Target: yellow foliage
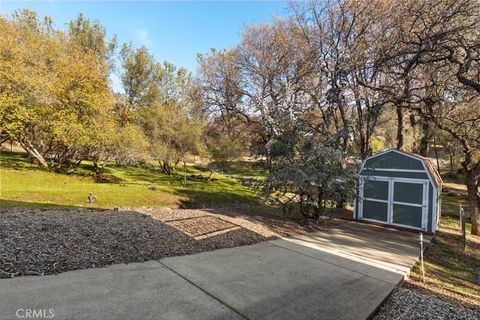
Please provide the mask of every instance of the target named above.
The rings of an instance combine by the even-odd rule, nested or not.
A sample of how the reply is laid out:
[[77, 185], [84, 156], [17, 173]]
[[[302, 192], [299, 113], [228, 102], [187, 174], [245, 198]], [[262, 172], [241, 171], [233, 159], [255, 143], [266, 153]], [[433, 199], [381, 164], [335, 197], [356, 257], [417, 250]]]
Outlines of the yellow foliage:
[[377, 136], [373, 136], [370, 141], [373, 154], [374, 153], [376, 153], [384, 149], [385, 147], [384, 139], [381, 139], [383, 138]]
[[0, 116], [1, 130], [7, 132], [18, 141], [28, 140], [35, 145], [41, 146], [47, 143], [60, 146], [73, 147], [79, 149], [92, 145], [106, 145], [114, 130], [114, 125], [112, 113], [113, 101], [108, 84], [108, 67], [105, 61], [98, 57], [93, 50], [79, 46], [67, 33], [52, 30], [48, 24], [40, 23], [32, 11], [23, 11], [10, 20], [0, 16]]

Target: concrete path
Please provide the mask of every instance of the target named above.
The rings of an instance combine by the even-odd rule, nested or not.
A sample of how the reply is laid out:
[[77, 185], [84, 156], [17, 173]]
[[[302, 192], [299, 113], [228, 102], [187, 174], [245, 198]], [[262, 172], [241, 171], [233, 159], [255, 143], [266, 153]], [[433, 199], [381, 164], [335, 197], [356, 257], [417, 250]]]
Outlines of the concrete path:
[[52, 310], [55, 319], [300, 319], [367, 319], [389, 294], [403, 279], [418, 257], [417, 235], [356, 223], [346, 223], [323, 232], [229, 249], [224, 249], [188, 256], [168, 258], [157, 261], [67, 272], [58, 275], [39, 277], [23, 277], [12, 279], [0, 280], [0, 319], [17, 319], [17, 315], [25, 317], [25, 312], [41, 311], [48, 316]]

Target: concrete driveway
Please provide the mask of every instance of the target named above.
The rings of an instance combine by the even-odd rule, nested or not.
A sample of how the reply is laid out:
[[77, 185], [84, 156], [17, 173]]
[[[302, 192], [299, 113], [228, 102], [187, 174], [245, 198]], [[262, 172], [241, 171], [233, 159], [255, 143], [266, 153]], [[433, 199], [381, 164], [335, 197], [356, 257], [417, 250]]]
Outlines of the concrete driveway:
[[322, 232], [252, 245], [154, 261], [67, 272], [58, 275], [39, 277], [23, 277], [12, 279], [0, 280], [0, 319], [17, 319], [29, 312], [42, 312], [47, 316], [53, 314], [56, 319], [367, 319], [406, 275], [419, 256], [417, 235], [353, 222], [343, 224]]

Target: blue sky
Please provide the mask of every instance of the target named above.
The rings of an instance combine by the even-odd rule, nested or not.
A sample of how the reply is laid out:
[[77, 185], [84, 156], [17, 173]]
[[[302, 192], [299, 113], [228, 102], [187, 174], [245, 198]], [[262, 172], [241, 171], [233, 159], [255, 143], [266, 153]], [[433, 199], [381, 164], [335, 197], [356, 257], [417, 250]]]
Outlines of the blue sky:
[[240, 39], [242, 29], [245, 24], [257, 24], [271, 21], [273, 16], [286, 16], [287, 1], [245, 1], [241, 2], [225, 1], [203, 2], [205, 1], [177, 2], [153, 1], [114, 1], [110, 2], [104, 1], [10, 1], [0, 0], [0, 13], [7, 16], [17, 9], [26, 7], [34, 10], [41, 16], [50, 15], [58, 27], [64, 28], [67, 22], [81, 12], [90, 19], [98, 19], [107, 29], [108, 34], [117, 34], [120, 43], [131, 42], [136, 46], [146, 46], [153, 54], [158, 61], [168, 60], [178, 66], [183, 66], [191, 71], [195, 71], [197, 53], [206, 53], [212, 48], [223, 49], [233, 47]]

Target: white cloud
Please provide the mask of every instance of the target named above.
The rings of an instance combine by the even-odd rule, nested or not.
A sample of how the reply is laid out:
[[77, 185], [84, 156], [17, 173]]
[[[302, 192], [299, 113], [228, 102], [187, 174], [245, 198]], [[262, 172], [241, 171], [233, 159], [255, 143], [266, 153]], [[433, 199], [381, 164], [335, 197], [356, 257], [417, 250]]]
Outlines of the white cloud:
[[150, 37], [148, 29], [144, 28], [138, 28], [134, 30], [134, 34], [140, 44], [144, 46], [148, 46], [152, 44], [152, 40]]

